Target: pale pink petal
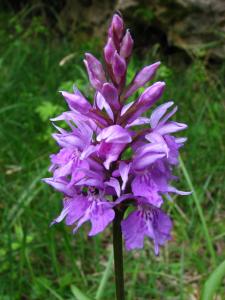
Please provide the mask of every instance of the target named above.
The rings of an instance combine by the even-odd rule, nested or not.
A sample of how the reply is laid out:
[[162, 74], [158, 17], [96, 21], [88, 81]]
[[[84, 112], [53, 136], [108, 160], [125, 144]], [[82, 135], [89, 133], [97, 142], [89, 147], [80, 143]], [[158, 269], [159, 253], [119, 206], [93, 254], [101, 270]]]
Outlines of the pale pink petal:
[[158, 124], [160, 120], [166, 112], [168, 109], [169, 108], [175, 103], [171, 101], [166, 103], [165, 103], [159, 106], [154, 110], [153, 111], [150, 118], [150, 124], [152, 128], [155, 128]]

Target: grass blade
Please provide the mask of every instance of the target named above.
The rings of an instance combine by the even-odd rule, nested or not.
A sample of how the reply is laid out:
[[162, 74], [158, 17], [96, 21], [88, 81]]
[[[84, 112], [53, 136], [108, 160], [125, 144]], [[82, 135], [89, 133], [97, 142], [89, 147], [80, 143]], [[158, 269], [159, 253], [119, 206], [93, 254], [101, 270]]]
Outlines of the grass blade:
[[211, 257], [212, 262], [215, 268], [216, 264], [216, 259], [215, 252], [213, 246], [212, 241], [209, 234], [208, 228], [206, 222], [201, 205], [200, 204], [199, 198], [195, 190], [188, 172], [183, 161], [180, 156], [180, 159], [179, 157], [181, 169], [183, 173], [190, 190], [192, 191], [192, 196], [194, 201], [200, 218], [205, 236], [209, 253]]
[[9, 110], [22, 107], [23, 106], [25, 106], [25, 104], [14, 104], [7, 106], [0, 109], [0, 114], [4, 113]]
[[41, 186], [37, 187], [37, 184], [40, 183], [41, 178], [43, 177], [47, 170], [48, 169], [45, 169], [35, 177], [30, 184], [27, 189], [23, 191], [21, 195], [18, 199], [14, 206], [11, 209], [8, 214], [8, 226], [13, 226], [19, 217], [20, 217], [24, 210], [31, 202], [44, 186], [43, 183]]
[[76, 300], [90, 300], [90, 298], [89, 298], [83, 294], [84, 293], [80, 291], [76, 286], [72, 285], [71, 288], [72, 293], [75, 297]]
[[46, 283], [45, 281], [39, 278], [40, 279], [36, 279], [38, 283], [44, 287], [45, 289], [49, 291], [51, 295], [53, 295], [56, 299], [61, 300], [65, 299], [63, 298], [52, 288], [47, 284]]
[[204, 285], [202, 294], [201, 299], [202, 300], [212, 300], [214, 295], [215, 295], [216, 290], [219, 286], [223, 278], [224, 276], [225, 278], [225, 261], [223, 261], [213, 272], [207, 280]]
[[110, 252], [109, 258], [104, 272], [103, 273], [98, 289], [96, 295], [96, 300], [98, 300], [102, 299], [102, 296], [106, 286], [106, 284], [110, 276], [112, 267], [113, 259], [113, 247]]

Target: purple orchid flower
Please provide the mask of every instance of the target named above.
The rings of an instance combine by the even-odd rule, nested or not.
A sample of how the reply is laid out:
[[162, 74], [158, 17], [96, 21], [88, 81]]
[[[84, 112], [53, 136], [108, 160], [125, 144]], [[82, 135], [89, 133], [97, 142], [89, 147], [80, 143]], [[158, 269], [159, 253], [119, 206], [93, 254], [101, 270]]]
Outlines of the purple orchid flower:
[[113, 209], [114, 203], [110, 202], [103, 198], [103, 195], [95, 195], [93, 191], [89, 192], [87, 196], [76, 194], [71, 198], [65, 198], [63, 205], [63, 209], [59, 216], [52, 222], [52, 225], [60, 222], [65, 218], [65, 224], [74, 227], [73, 232], [75, 233], [84, 222], [91, 221], [92, 227], [89, 233], [89, 237], [95, 235], [104, 230], [108, 225], [114, 219], [115, 213]]
[[[70, 110], [51, 120], [58, 132], [52, 135], [61, 149], [57, 154], [51, 155], [51, 164], [49, 171], [53, 173], [52, 177], [43, 180], [64, 195], [62, 212], [51, 224], [58, 223], [65, 219], [66, 225], [72, 226], [74, 234], [88, 220], [91, 224], [90, 236], [100, 233], [114, 220], [117, 212], [124, 212], [128, 206], [132, 206], [133, 210], [121, 223], [126, 249], [130, 250], [143, 247], [145, 237], [149, 237], [153, 241], [155, 254], [158, 255], [160, 246], [164, 245], [171, 238], [172, 222], [169, 217], [162, 209], [165, 199], [171, 199], [171, 193], [183, 195], [189, 194], [176, 189], [170, 182], [177, 179], [172, 173], [173, 169], [178, 163], [179, 150], [187, 139], [172, 135], [187, 128], [185, 124], [168, 120], [175, 114], [177, 107], [168, 112], [173, 105], [172, 101], [163, 104], [154, 109], [150, 117], [143, 116], [160, 98], [165, 88], [165, 82], [157, 82], [147, 87], [133, 103], [126, 100], [147, 83], [152, 80], [161, 62], [144, 67], [134, 77], [130, 84], [126, 85], [126, 74], [133, 47], [133, 40], [129, 31], [125, 27], [121, 16], [115, 14], [109, 27], [107, 43], [104, 48], [104, 64], [88, 52], [84, 61], [88, 74], [90, 83], [95, 91], [93, 95], [94, 101], [89, 101], [75, 86], [74, 93], [61, 92]], [[64, 121], [67, 125], [67, 131], [54, 124], [58, 121]]]
[[143, 248], [144, 241], [144, 237], [146, 236], [153, 240], [154, 244], [155, 254], [158, 255], [159, 253], [159, 246], [166, 244], [164, 243], [172, 238], [170, 234], [172, 227], [172, 223], [170, 219], [163, 211], [147, 202], [146, 199], [139, 198], [137, 201], [137, 210], [133, 211], [125, 220], [123, 220], [121, 224], [127, 250], [131, 250], [136, 249]]

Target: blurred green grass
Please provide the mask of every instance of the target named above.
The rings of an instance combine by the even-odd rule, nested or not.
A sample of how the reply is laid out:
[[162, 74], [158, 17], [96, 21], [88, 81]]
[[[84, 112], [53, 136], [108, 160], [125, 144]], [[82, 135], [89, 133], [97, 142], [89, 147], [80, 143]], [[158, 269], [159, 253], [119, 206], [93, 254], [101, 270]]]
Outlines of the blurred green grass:
[[[75, 299], [70, 286], [75, 285], [91, 299], [95, 296], [110, 258], [112, 239], [110, 228], [103, 234], [91, 239], [87, 237], [88, 225], [75, 236], [62, 224], [49, 229], [49, 223], [58, 213], [61, 207], [59, 194], [54, 192], [39, 180], [47, 175], [48, 155], [58, 149], [51, 139], [52, 127], [48, 119], [65, 110], [66, 106], [57, 91], [63, 89], [71, 89], [73, 83], [77, 84], [91, 100], [91, 91], [88, 85], [82, 61], [84, 51], [98, 52], [99, 44], [95, 40], [84, 44], [69, 42], [65, 38], [55, 39], [36, 21], [34, 27], [22, 28], [18, 20], [13, 17], [9, 27], [0, 26], [0, 37], [4, 44], [0, 49], [0, 79], [1, 83], [0, 98], [0, 138], [1, 142], [0, 157], [0, 225], [2, 233], [0, 243], [0, 299]], [[224, 104], [225, 92], [224, 84], [225, 72], [225, 64], [215, 71], [208, 70], [202, 61], [197, 59], [188, 67], [178, 71], [177, 66], [170, 66], [165, 58], [160, 58], [164, 62], [157, 76], [157, 80], [166, 80], [167, 90], [163, 100], [173, 99], [179, 107], [177, 119], [188, 124], [189, 128], [186, 133], [188, 141], [182, 152], [183, 167], [177, 171], [182, 179], [177, 185], [187, 190], [193, 185], [196, 194], [190, 197], [176, 198], [174, 203], [168, 203], [167, 208], [174, 220], [173, 240], [162, 250], [160, 257], [154, 257], [151, 247], [147, 241], [144, 250], [125, 253], [125, 275], [127, 299], [162, 299], [175, 300], [198, 299], [202, 286], [214, 267], [225, 259], [225, 204], [224, 200], [225, 188], [224, 182], [225, 148]], [[159, 58], [157, 53], [152, 57], [151, 53], [141, 61], [136, 57], [132, 60], [129, 70], [129, 78], [143, 65]], [[113, 274], [111, 273], [105, 287], [102, 299], [109, 300], [114, 298]], [[224, 287], [220, 286], [219, 295], [224, 298]], [[210, 234], [207, 240], [206, 231]], [[71, 54], [68, 61], [64, 60]]]

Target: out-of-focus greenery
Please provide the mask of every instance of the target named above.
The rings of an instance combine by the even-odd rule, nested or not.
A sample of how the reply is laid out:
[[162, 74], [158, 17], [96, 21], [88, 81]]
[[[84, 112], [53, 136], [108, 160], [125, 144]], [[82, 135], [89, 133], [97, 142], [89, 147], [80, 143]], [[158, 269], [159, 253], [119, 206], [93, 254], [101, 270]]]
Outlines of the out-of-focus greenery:
[[[5, 46], [0, 48], [0, 115], [1, 119], [0, 132], [1, 147], [0, 152], [0, 225], [1, 229], [0, 250], [0, 300], [21, 299], [76, 299], [77, 287], [87, 295], [90, 299], [94, 299], [97, 291], [101, 290], [103, 300], [109, 300], [114, 298], [113, 274], [110, 267], [112, 238], [111, 227], [102, 234], [91, 239], [87, 237], [88, 225], [83, 227], [75, 237], [63, 223], [49, 229], [49, 223], [59, 212], [61, 207], [60, 200], [61, 196], [39, 180], [48, 176], [49, 154], [58, 150], [50, 137], [53, 130], [49, 119], [67, 109], [63, 100], [58, 91], [65, 89], [71, 89], [74, 82], [92, 101], [92, 92], [89, 86], [82, 62], [84, 51], [101, 52], [97, 42], [91, 41], [81, 45], [77, 42], [68, 41], [64, 38], [53, 38], [40, 19], [34, 18], [29, 27], [24, 27], [17, 16], [1, 15], [0, 34], [1, 43]], [[186, 68], [178, 71], [177, 66], [169, 65], [166, 58], [161, 57], [162, 65], [157, 76], [156, 80], [166, 80], [167, 86], [166, 94], [160, 102], [173, 99], [179, 108], [176, 118], [190, 126], [186, 133], [188, 140], [187, 145], [182, 151], [182, 167], [177, 170], [182, 179], [177, 185], [185, 190], [194, 189], [193, 195], [188, 197], [176, 197], [174, 202], [166, 204], [166, 208], [174, 220], [173, 240], [163, 249], [159, 257], [154, 256], [151, 245], [147, 241], [144, 250], [125, 253], [125, 279], [127, 299], [160, 299], [173, 300], [198, 299], [202, 287], [207, 277], [225, 258], [225, 204], [224, 200], [225, 188], [224, 184], [225, 146], [224, 106], [225, 92], [223, 78], [225, 78], [225, 64], [221, 65], [216, 71], [209, 71], [201, 60], [196, 60]], [[141, 66], [159, 59], [157, 50], [153, 56], [150, 48], [149, 53], [141, 62], [137, 53], [130, 64], [128, 78], [130, 79]], [[219, 299], [224, 299], [224, 286], [218, 290]]]

